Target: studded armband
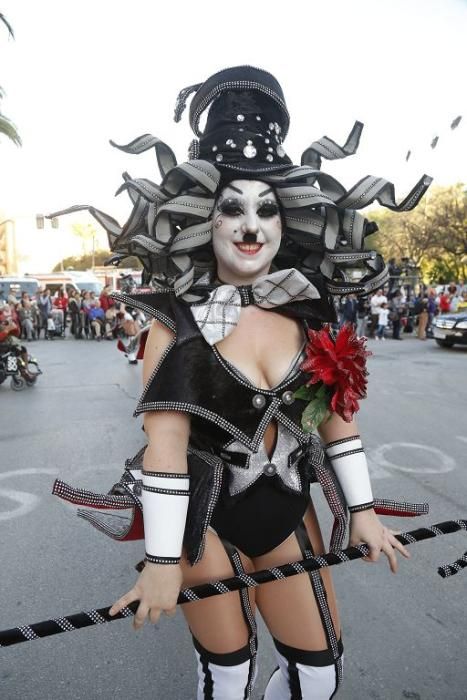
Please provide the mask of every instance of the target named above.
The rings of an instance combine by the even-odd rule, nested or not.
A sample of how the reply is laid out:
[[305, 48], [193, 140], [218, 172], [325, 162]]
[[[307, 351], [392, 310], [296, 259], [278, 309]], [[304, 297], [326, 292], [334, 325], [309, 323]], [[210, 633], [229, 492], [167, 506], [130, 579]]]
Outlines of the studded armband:
[[142, 491], [143, 516], [144, 524], [146, 561], [159, 564], [178, 564], [180, 561], [190, 493], [189, 489], [190, 477], [186, 474], [167, 472], [152, 472], [143, 470], [142, 475], [143, 486]]
[[373, 498], [366, 457], [364, 453], [360, 436], [356, 435], [351, 437], [338, 440], [328, 443], [325, 448], [326, 453], [332, 464], [335, 473], [342, 489], [348, 508], [351, 513], [373, 508]]

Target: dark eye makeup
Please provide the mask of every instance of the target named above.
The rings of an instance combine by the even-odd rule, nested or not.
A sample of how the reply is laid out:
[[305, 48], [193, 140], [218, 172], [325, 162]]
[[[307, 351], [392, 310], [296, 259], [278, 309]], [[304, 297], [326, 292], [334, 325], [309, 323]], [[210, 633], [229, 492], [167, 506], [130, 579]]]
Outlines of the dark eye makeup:
[[279, 212], [279, 208], [277, 203], [271, 200], [267, 200], [261, 204], [257, 212], [260, 217], [264, 218], [268, 218], [277, 215]]
[[234, 217], [243, 214], [243, 209], [237, 199], [228, 198], [221, 201], [218, 207], [219, 211], [225, 215]]
[[[223, 214], [228, 216], [235, 217], [244, 213], [244, 210], [239, 200], [231, 198], [228, 198], [221, 201], [218, 206], [219, 211]], [[256, 214], [262, 218], [269, 218], [278, 214], [279, 212], [279, 208], [277, 203], [271, 200], [266, 200], [260, 204]]]

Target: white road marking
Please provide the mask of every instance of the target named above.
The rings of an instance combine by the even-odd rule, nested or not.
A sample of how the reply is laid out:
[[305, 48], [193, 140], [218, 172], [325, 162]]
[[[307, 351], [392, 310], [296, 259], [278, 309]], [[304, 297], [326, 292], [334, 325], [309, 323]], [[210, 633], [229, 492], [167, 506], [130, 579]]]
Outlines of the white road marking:
[[[371, 463], [377, 467], [375, 477], [383, 478], [390, 475], [390, 470], [396, 470], [408, 473], [431, 474], [450, 472], [456, 468], [456, 463], [454, 459], [437, 448], [427, 445], [415, 443], [403, 442], [393, 442], [384, 444], [370, 451]], [[410, 450], [422, 451], [434, 455], [438, 463], [437, 466], [426, 466], [420, 467], [410, 466], [411, 462]], [[396, 464], [388, 459], [387, 454], [395, 448], [401, 448], [405, 453], [403, 465]], [[383, 472], [379, 472], [382, 468]]]
[[[0, 487], [0, 498], [6, 498], [20, 504], [14, 508], [4, 512], [0, 512], [0, 521], [8, 520], [25, 515], [29, 513], [36, 508], [40, 501], [40, 497], [26, 491], [22, 491], [14, 489], [9, 489]], [[28, 468], [0, 473], [0, 481], [13, 477], [42, 474], [58, 476], [58, 470], [52, 469]]]

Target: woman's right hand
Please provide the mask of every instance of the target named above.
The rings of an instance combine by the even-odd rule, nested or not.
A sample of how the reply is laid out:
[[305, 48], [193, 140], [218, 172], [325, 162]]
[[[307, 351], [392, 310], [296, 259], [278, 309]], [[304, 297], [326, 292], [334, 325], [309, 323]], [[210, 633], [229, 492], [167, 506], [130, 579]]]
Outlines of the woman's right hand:
[[182, 584], [182, 573], [180, 565], [163, 565], [146, 562], [145, 566], [133, 588], [126, 594], [113, 604], [109, 612], [110, 615], [114, 615], [133, 602], [139, 600], [140, 602], [133, 621], [133, 626], [136, 631], [141, 628], [148, 616], [151, 623], [157, 623], [162, 612], [170, 616], [175, 615], [178, 595]]

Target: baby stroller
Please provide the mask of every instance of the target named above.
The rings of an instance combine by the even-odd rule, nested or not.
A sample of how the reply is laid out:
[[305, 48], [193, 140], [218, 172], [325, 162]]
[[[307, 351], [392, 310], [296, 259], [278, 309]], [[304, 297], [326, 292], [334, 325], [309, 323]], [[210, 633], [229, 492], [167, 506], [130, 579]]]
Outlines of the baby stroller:
[[55, 337], [65, 337], [64, 318], [64, 312], [60, 309], [53, 309], [47, 320], [47, 338], [51, 339]]
[[[37, 360], [28, 354], [24, 347], [18, 346], [0, 346], [0, 385], [9, 377], [11, 377], [10, 386], [14, 391], [20, 391], [29, 386], [33, 386], [36, 382], [37, 378], [42, 372], [39, 367]], [[26, 362], [25, 355], [28, 357]]]

